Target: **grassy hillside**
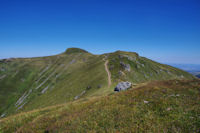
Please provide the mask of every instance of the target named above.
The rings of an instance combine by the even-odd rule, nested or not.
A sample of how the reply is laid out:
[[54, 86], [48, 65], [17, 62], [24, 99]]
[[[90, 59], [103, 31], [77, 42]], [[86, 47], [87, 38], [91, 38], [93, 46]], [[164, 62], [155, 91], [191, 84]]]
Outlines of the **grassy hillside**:
[[[112, 79], [115, 81], [123, 80], [128, 80], [134, 83], [138, 83], [155, 80], [160, 80], [179, 79], [190, 79], [194, 78], [192, 75], [179, 69], [166, 65], [155, 62], [144, 57], [140, 57], [137, 53], [125, 52], [121, 51], [117, 51], [117, 52], [109, 54], [108, 57], [110, 64], [109, 64], [112, 75]], [[120, 63], [121, 62], [125, 64], [129, 64], [130, 66], [130, 71], [126, 71]]]
[[38, 110], [34, 110], [30, 112], [23, 113], [0, 120], [0, 132], [42, 132], [112, 132], [198, 132], [200, 125], [200, 89], [200, 80], [194, 80], [190, 81], [182, 80], [171, 80], [169, 81], [156, 81], [148, 83], [139, 87], [118, 93], [113, 93], [107, 96], [98, 97], [94, 97], [87, 100], [79, 100], [62, 105], [54, 106]]
[[[77, 100], [81, 98], [90, 98], [96, 96], [108, 95], [113, 92], [114, 86], [120, 81], [129, 81], [135, 84], [156, 80], [183, 79], [194, 79], [194, 77], [186, 72], [166, 65], [160, 64], [140, 56], [136, 53], [130, 52], [117, 51], [117, 52], [100, 55], [94, 55], [84, 50], [76, 48], [70, 48], [61, 54], [53, 56], [36, 58], [14, 59], [0, 60], [0, 116], [3, 117], [15, 113], [32, 110], [69, 102]], [[108, 61], [108, 67], [111, 74], [111, 79], [112, 83], [110, 87], [108, 87], [108, 77], [105, 68], [105, 62]]]

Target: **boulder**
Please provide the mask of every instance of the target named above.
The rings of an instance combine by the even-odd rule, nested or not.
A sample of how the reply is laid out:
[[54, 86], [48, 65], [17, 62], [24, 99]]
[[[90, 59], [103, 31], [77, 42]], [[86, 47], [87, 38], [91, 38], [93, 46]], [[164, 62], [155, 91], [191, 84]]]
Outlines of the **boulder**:
[[122, 82], [118, 83], [119, 84], [115, 87], [114, 91], [118, 91], [119, 92], [120, 91], [129, 89], [131, 87], [131, 83], [129, 82]]

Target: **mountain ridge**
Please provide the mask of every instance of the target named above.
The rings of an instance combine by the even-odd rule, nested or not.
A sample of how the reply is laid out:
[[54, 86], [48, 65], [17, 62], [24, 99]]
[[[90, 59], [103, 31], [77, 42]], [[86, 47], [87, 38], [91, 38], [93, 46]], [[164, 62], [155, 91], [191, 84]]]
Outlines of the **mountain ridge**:
[[[113, 92], [114, 87], [121, 81], [128, 81], [134, 84], [137, 84], [157, 80], [184, 79], [194, 79], [194, 77], [188, 73], [170, 66], [164, 65], [140, 56], [134, 52], [118, 51], [97, 55], [92, 54], [82, 49], [76, 48], [69, 48], [63, 53], [57, 55], [42, 57], [13, 59], [5, 60], [0, 62], [0, 88], [2, 88], [0, 91], [0, 115], [7, 115], [44, 107], [65, 103], [81, 98], [102, 95], [107, 95]], [[110, 79], [113, 83], [109, 85], [108, 76], [105, 66], [106, 61], [109, 61], [106, 65], [110, 73]]]

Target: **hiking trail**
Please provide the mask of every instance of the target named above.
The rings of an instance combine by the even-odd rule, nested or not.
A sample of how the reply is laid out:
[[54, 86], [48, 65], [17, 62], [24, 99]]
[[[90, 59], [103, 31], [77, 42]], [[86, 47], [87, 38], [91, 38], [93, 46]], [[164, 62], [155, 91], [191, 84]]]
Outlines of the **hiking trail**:
[[112, 86], [111, 85], [111, 74], [108, 68], [108, 64], [107, 66], [108, 62], [108, 60], [106, 60], [105, 64], [104, 64], [106, 72], [107, 72], [108, 78], [108, 87]]

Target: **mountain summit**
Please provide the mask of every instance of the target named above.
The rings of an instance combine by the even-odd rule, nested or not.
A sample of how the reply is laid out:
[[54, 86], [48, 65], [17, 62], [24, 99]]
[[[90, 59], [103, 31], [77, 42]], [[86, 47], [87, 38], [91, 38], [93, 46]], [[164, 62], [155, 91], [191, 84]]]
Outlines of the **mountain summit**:
[[79, 48], [68, 48], [65, 52], [66, 54], [77, 53], [89, 53], [87, 51]]

